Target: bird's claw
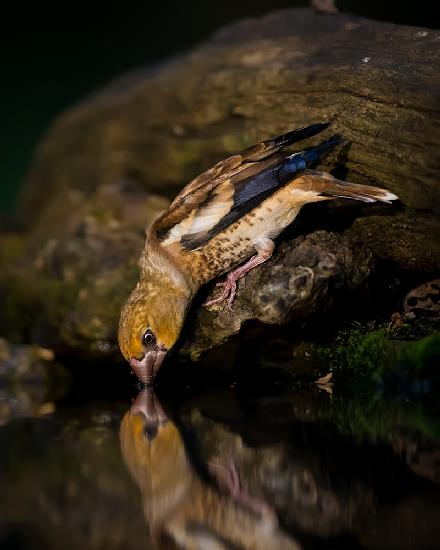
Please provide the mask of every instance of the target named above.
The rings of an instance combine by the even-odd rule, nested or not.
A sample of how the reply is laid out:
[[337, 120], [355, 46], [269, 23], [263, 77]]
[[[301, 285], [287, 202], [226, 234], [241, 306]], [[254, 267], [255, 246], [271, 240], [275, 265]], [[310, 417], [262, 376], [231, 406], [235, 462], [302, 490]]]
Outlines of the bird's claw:
[[236, 281], [228, 276], [227, 281], [217, 283], [216, 286], [220, 286], [224, 287], [224, 288], [221, 294], [215, 298], [209, 300], [204, 303], [204, 307], [210, 307], [221, 303], [227, 300], [227, 302], [225, 305], [225, 309], [230, 310], [232, 309], [232, 305], [235, 297], [236, 291]]
[[239, 474], [233, 459], [231, 458], [227, 464], [216, 462], [210, 462], [208, 466], [210, 472], [214, 477], [222, 488], [228, 491], [232, 499], [251, 510], [265, 520], [270, 528], [276, 528], [278, 524], [278, 519], [273, 509], [264, 501], [252, 496], [241, 486]]

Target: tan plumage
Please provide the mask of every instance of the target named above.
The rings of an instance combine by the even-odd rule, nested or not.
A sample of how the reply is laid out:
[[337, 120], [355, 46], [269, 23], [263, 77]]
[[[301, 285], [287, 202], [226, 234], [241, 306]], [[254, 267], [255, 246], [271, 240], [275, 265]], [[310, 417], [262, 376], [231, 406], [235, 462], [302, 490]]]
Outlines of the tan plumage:
[[[285, 146], [314, 135], [326, 128], [329, 124], [315, 124], [258, 144], [219, 163], [190, 182], [175, 199], [169, 209], [156, 220], [148, 231], [145, 248], [140, 263], [140, 280], [121, 313], [119, 340], [122, 353], [131, 364], [142, 381], [151, 383], [167, 351], [177, 340], [190, 303], [202, 284], [235, 268], [228, 276], [221, 295], [206, 305], [211, 305], [227, 299], [230, 306], [234, 298], [236, 281], [251, 269], [271, 256], [274, 247], [273, 240], [286, 227], [291, 224], [304, 204], [337, 198], [348, 198], [365, 202], [389, 202], [397, 198], [394, 194], [376, 187], [354, 184], [338, 180], [326, 173], [308, 169], [307, 165], [317, 160], [340, 141], [337, 137], [324, 142], [320, 146], [290, 155], [280, 152]], [[236, 267], [252, 256], [242, 267]]]
[[190, 550], [240, 548], [244, 550], [299, 550], [299, 544], [281, 530], [274, 512], [264, 505], [259, 512], [242, 500], [229, 494], [227, 488], [210, 483], [200, 477], [188, 458], [183, 438], [176, 425], [167, 418], [156, 396], [145, 390], [138, 395], [131, 409], [123, 418], [120, 430], [120, 439], [123, 458], [132, 476], [139, 487], [150, 536], [157, 548], [184, 548]]

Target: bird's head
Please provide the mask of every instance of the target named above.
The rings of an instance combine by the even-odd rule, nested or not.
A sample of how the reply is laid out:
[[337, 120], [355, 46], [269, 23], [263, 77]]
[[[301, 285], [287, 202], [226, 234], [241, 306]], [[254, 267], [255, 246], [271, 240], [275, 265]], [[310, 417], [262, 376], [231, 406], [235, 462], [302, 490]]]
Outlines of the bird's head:
[[[142, 391], [135, 400], [131, 408], [125, 415], [122, 420], [119, 434], [123, 459], [129, 471], [141, 490], [146, 518], [150, 526], [152, 536], [159, 535], [160, 531], [168, 522], [163, 519], [176, 513], [176, 502], [182, 502], [183, 490], [187, 491], [193, 474], [189, 465], [184, 442], [181, 434], [175, 423], [169, 418], [150, 388]], [[159, 544], [153, 548], [165, 548]]]
[[168, 351], [175, 343], [179, 337], [189, 303], [188, 295], [163, 280], [148, 281], [140, 280], [121, 312], [118, 336], [121, 352], [130, 364], [141, 382], [148, 385], [152, 384], [157, 373]]

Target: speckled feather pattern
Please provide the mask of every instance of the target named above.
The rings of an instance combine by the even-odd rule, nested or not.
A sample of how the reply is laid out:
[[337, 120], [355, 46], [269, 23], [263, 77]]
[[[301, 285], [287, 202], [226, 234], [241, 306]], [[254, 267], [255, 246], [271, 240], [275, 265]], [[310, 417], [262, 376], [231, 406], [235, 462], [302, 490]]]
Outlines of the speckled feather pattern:
[[[354, 184], [335, 179], [330, 174], [309, 169], [307, 165], [315, 161], [338, 143], [338, 138], [332, 138], [313, 148], [289, 155], [281, 151], [286, 146], [314, 135], [327, 128], [329, 124], [314, 124], [256, 145], [219, 163], [190, 182], [179, 194], [168, 209], [149, 228], [145, 248], [140, 261], [140, 280], [122, 311], [119, 332], [120, 347], [126, 359], [142, 355], [141, 333], [148, 327], [153, 331], [158, 344], [168, 349], [174, 344], [178, 337], [189, 306], [200, 286], [212, 279], [235, 268], [258, 251], [262, 242], [269, 243], [294, 221], [303, 205], [341, 197], [367, 202], [396, 200], [396, 196], [386, 190], [371, 186]], [[250, 268], [257, 264], [250, 262]], [[244, 275], [242, 267], [240, 276]]]

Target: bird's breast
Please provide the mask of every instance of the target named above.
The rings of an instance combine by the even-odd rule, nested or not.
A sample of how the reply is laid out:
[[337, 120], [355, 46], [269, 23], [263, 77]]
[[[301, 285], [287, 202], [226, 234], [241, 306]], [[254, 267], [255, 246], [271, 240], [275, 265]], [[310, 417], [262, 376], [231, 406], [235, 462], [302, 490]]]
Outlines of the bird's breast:
[[256, 253], [254, 243], [264, 238], [274, 238], [295, 219], [301, 206], [297, 204], [289, 184], [266, 199], [251, 211], [219, 233], [198, 249], [187, 251], [182, 247], [175, 247], [174, 254], [179, 255], [179, 261], [183, 262], [190, 273], [198, 279], [199, 284], [203, 284], [216, 277], [231, 270]]

